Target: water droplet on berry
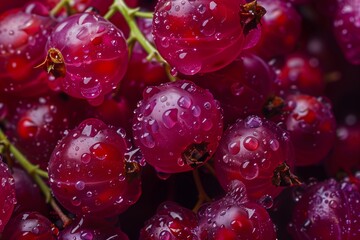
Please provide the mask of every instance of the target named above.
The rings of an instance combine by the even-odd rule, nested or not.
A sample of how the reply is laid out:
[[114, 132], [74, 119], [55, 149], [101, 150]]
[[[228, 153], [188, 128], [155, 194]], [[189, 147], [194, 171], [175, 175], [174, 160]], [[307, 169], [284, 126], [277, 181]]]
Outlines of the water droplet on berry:
[[140, 138], [141, 141], [143, 145], [149, 148], [154, 148], [155, 146], [155, 142], [151, 134], [146, 132], [147, 133], [142, 134]]
[[259, 202], [264, 208], [269, 209], [272, 207], [274, 202], [273, 203], [273, 198], [271, 196], [267, 195], [266, 195], [262, 197], [261, 197], [259, 201]]
[[81, 205], [81, 201], [78, 197], [74, 196], [71, 201], [72, 205], [75, 206], [80, 206]]
[[246, 149], [250, 151], [255, 151], [259, 146], [259, 142], [257, 138], [250, 136], [249, 136], [244, 139], [243, 144]]
[[162, 116], [162, 119], [165, 126], [166, 127], [170, 129], [170, 128], [174, 127], [174, 126], [177, 122], [178, 121], [177, 117], [178, 113], [178, 109], [170, 109], [166, 111], [165, 111]]
[[257, 164], [249, 161], [246, 161], [242, 163], [240, 168], [240, 172], [243, 177], [248, 180], [251, 180], [257, 177], [259, 173], [259, 168]]
[[82, 181], [77, 181], [75, 184], [75, 188], [78, 190], [83, 190], [85, 187], [85, 183]]
[[187, 109], [189, 109], [192, 104], [192, 100], [187, 96], [184, 96], [180, 97], [178, 101], [178, 105], [182, 108]]
[[191, 111], [194, 117], [199, 117], [201, 113], [201, 110], [199, 106], [195, 105], [196, 106], [192, 106]]
[[171, 233], [169, 231], [165, 230], [161, 232], [159, 236], [159, 240], [170, 240], [171, 238]]
[[257, 128], [261, 126], [262, 126], [262, 121], [260, 117], [256, 116], [248, 116], [250, 117], [246, 118], [245, 123], [245, 127], [250, 128]]
[[93, 240], [94, 238], [93, 234], [91, 232], [87, 231], [83, 231], [80, 236], [81, 240]]
[[240, 151], [240, 141], [236, 140], [237, 141], [234, 141], [228, 144], [228, 149], [230, 154], [235, 155], [239, 153]]
[[271, 149], [274, 151], [277, 151], [279, 149], [280, 145], [278, 140], [274, 139], [270, 140], [269, 144]]
[[91, 158], [91, 155], [87, 153], [85, 153], [81, 155], [81, 161], [86, 164], [90, 162]]

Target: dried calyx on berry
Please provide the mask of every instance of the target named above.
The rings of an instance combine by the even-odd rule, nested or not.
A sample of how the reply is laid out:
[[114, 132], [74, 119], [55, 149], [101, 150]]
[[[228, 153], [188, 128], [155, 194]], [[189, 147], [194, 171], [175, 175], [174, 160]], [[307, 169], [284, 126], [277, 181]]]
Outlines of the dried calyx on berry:
[[241, 26], [243, 27], [243, 31], [244, 35], [247, 35], [252, 29], [256, 29], [258, 24], [260, 23], [261, 18], [265, 15], [266, 11], [265, 8], [260, 5], [258, 5], [257, 0], [241, 5], [240, 6], [240, 11], [239, 13]]
[[36, 67], [41, 67], [47, 72], [52, 74], [55, 78], [64, 77], [65, 77], [66, 73], [66, 69], [63, 56], [59, 50], [55, 48], [50, 48], [48, 51], [46, 58], [43, 63], [42, 63]]

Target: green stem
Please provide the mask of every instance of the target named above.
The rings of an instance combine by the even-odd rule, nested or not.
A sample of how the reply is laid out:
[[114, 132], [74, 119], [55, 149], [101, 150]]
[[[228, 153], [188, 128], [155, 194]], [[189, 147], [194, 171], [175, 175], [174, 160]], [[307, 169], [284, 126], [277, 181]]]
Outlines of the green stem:
[[55, 7], [51, 9], [50, 14], [50, 16], [54, 17], [57, 13], [59, 13], [61, 9], [67, 5], [71, 4], [70, 3], [70, 0], [60, 0], [55, 6]]
[[0, 141], [2, 141], [8, 148], [8, 149], [13, 155], [17, 161], [29, 174], [33, 176], [36, 175], [46, 178], [48, 178], [48, 174], [47, 172], [40, 169], [38, 165], [35, 165], [29, 162], [25, 156], [13, 145], [11, 144], [1, 129], [0, 131]]
[[144, 17], [152, 17], [152, 13], [141, 13], [138, 8], [130, 8], [125, 4], [123, 0], [114, 0], [114, 2], [111, 6], [109, 10], [104, 16], [107, 20], [117, 11], [121, 12], [128, 25], [130, 29], [130, 38], [135, 38], [143, 48], [148, 54], [147, 60], [151, 60], [154, 59], [160, 63], [167, 65], [166, 61], [161, 57], [157, 50], [145, 37], [139, 28], [136, 22], [135, 17], [139, 16]]
[[153, 12], [148, 12], [136, 11], [134, 14], [135, 17], [144, 18], [149, 18], [149, 19], [153, 18]]
[[13, 145], [10, 142], [6, 136], [0, 128], [0, 142], [5, 146], [1, 148], [2, 152], [8, 150], [14, 157], [21, 166], [29, 173], [44, 195], [47, 203], [51, 203], [50, 204], [60, 217], [65, 225], [69, 224], [70, 220], [61, 210], [52, 197], [50, 188], [48, 186], [42, 178], [49, 178], [48, 173], [40, 169], [38, 165], [35, 165], [29, 162], [27, 158]]

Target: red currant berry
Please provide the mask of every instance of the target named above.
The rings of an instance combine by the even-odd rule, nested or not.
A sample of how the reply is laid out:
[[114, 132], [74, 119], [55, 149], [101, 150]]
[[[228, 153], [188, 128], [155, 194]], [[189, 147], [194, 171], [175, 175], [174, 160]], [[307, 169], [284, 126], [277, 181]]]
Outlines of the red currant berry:
[[198, 73], [212, 72], [225, 66], [234, 60], [244, 48], [254, 44], [251, 39], [247, 39], [255, 36], [248, 34], [251, 30], [258, 31], [256, 27], [265, 11], [264, 9], [256, 4], [256, 1], [248, 4], [243, 0], [177, 0], [173, 1], [167, 0], [159, 0], [155, 9], [153, 21], [153, 31], [155, 43], [160, 54], [178, 71], [186, 75], [192, 75]]
[[335, 35], [344, 55], [349, 62], [355, 65], [360, 65], [360, 49], [359, 45], [360, 37], [360, 0], [346, 0], [344, 1], [340, 1], [336, 8], [335, 15], [333, 21], [334, 31]]
[[62, 98], [56, 95], [42, 96], [44, 97], [22, 99], [11, 106], [7, 127], [10, 140], [17, 146], [22, 153], [26, 155], [33, 164], [38, 164], [44, 171], [47, 167], [50, 156], [58, 140], [60, 140], [63, 136], [64, 131], [68, 129], [69, 125], [70, 113]]
[[47, 40], [48, 35], [54, 22], [50, 18], [44, 6], [39, 3], [30, 3], [22, 9], [18, 9], [10, 10], [1, 14], [0, 21], [0, 94], [16, 95], [21, 96], [36, 96], [49, 90], [46, 83], [48, 77], [46, 73], [37, 68], [33, 68], [41, 61], [44, 53], [44, 46]]
[[199, 232], [200, 239], [225, 240], [229, 239], [240, 240], [255, 240], [253, 239], [275, 240], [276, 236], [273, 224], [265, 208], [258, 204], [247, 200], [245, 191], [245, 186], [239, 181], [233, 181], [229, 186], [229, 191], [226, 196], [218, 200], [204, 205], [198, 212], [200, 233]]
[[48, 52], [46, 59], [42, 66], [56, 78], [48, 83], [54, 89], [60, 89], [71, 96], [88, 100], [92, 105], [99, 105], [103, 100], [105, 95], [113, 90], [121, 80], [126, 72], [128, 60], [128, 49], [122, 32], [111, 23], [95, 13], [86, 12], [84, 13], [72, 15], [61, 22], [55, 27], [48, 40], [46, 48]]
[[12, 214], [14, 207], [16, 203], [15, 193], [15, 189], [14, 180], [7, 166], [2, 161], [1, 154], [0, 156], [0, 179], [1, 183], [0, 194], [0, 204], [1, 208], [0, 213], [0, 233], [3, 231], [5, 226], [9, 220]]
[[334, 145], [336, 137], [336, 124], [331, 105], [325, 98], [318, 98], [307, 95], [289, 95], [286, 99], [286, 111], [289, 112], [285, 118], [284, 123], [294, 145], [296, 162], [294, 163], [298, 166], [304, 166], [318, 163], [324, 159]]
[[173, 240], [188, 239], [195, 240], [199, 238], [196, 235], [198, 227], [198, 222], [196, 216], [192, 211], [182, 207], [177, 204], [173, 202], [164, 202], [159, 206], [155, 215], [150, 219], [146, 221], [145, 226], [141, 229], [140, 234], [139, 240], [169, 239]]
[[147, 87], [143, 93], [143, 100], [139, 102], [138, 108], [135, 111], [133, 130], [134, 138], [136, 145], [140, 147], [146, 161], [158, 171], [161, 172], [171, 173], [189, 171], [210, 159], [218, 145], [222, 132], [223, 125], [221, 111], [219, 105], [210, 92], [199, 87], [192, 82], [179, 80], [179, 81], [167, 83], [159, 86]]
[[289, 53], [294, 49], [297, 42], [299, 38], [301, 30], [301, 17], [292, 4], [279, 0], [259, 0], [259, 3], [266, 9], [266, 13], [263, 18], [261, 22], [261, 35], [260, 39], [258, 43], [255, 47], [255, 52], [260, 56], [266, 59], [270, 59], [274, 57], [281, 56], [285, 55]]
[[293, 147], [289, 135], [281, 128], [269, 121], [256, 116], [249, 116], [248, 118], [239, 120], [225, 131], [215, 156], [215, 169], [217, 178], [225, 190], [232, 180], [240, 180], [245, 184], [249, 198], [256, 201], [262, 197], [268, 195], [274, 198], [283, 190], [282, 186], [291, 184], [293, 179], [288, 170], [293, 170], [294, 162]]
[[106, 221], [100, 220], [89, 219], [79, 218], [80, 219], [75, 219], [73, 223], [63, 229], [57, 239], [60, 240], [127, 240], [129, 239], [124, 232], [122, 232], [120, 228], [113, 226]]
[[92, 217], [105, 217], [114, 216], [124, 211], [131, 205], [135, 203], [139, 197], [141, 192], [140, 180], [138, 177], [139, 165], [131, 160], [125, 160], [128, 158], [129, 144], [122, 135], [122, 131], [118, 131], [105, 125], [102, 121], [95, 119], [86, 119], [76, 128], [68, 133], [58, 144], [54, 150], [50, 160], [48, 169], [50, 178], [50, 186], [54, 195], [65, 208], [78, 215], [88, 215]]
[[28, 240], [32, 239], [41, 240], [55, 240], [56, 238], [55, 233], [52, 231], [55, 230], [55, 225], [51, 223], [49, 219], [36, 212], [24, 212], [15, 216], [11, 219], [6, 227], [2, 236], [3, 239], [12, 240]]
[[359, 205], [360, 197], [359, 189], [354, 185], [348, 182], [338, 183], [333, 178], [310, 186], [302, 195], [299, 201], [296, 205], [293, 211], [292, 220], [290, 227], [290, 231], [294, 240], [313, 239], [359, 239], [360, 235], [358, 230], [360, 226], [360, 218], [359, 214], [360, 209]]
[[219, 101], [224, 112], [224, 119], [225, 125], [234, 124], [237, 118], [246, 117], [251, 114], [261, 115], [262, 107], [266, 101], [272, 94], [272, 90], [271, 85], [276, 75], [265, 61], [253, 54], [247, 53], [243, 53], [229, 65], [222, 69], [211, 73], [194, 75], [191, 79], [201, 87], [208, 89], [213, 93], [215, 98]]

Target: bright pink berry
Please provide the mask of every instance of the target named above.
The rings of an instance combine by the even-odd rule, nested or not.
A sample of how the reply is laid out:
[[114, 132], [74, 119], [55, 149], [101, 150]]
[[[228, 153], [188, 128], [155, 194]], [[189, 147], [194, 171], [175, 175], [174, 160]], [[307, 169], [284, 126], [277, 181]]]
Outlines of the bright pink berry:
[[[256, 116], [249, 116], [248, 118], [239, 120], [225, 131], [215, 155], [215, 169], [217, 178], [225, 190], [227, 186], [232, 180], [241, 180], [245, 185], [249, 199], [256, 201], [265, 196], [276, 197], [282, 190], [282, 181], [290, 180], [287, 184], [291, 184], [291, 177], [287, 171], [292, 170], [294, 165], [293, 147], [288, 133], [270, 121]], [[280, 174], [277, 177], [276, 173]]]
[[233, 181], [229, 186], [229, 192], [222, 198], [204, 205], [198, 212], [199, 224], [200, 231], [199, 233], [200, 239], [219, 240], [225, 240], [229, 239], [236, 240], [253, 240], [257, 239], [270, 240], [275, 240], [276, 236], [274, 226], [265, 208], [254, 202], [250, 202], [247, 200], [245, 186], [239, 181]]
[[99, 105], [103, 100], [105, 95], [112, 91], [122, 79], [127, 69], [128, 57], [128, 49], [122, 32], [111, 23], [95, 13], [88, 12], [73, 15], [65, 19], [56, 26], [50, 36], [46, 48], [48, 54], [43, 66], [46, 70], [54, 75], [55, 79], [48, 82], [53, 89], [61, 90], [74, 97], [88, 100], [92, 105]]
[[124, 138], [122, 130], [116, 130], [105, 125], [102, 121], [95, 119], [86, 119], [76, 128], [68, 133], [58, 144], [54, 150], [50, 160], [48, 169], [50, 178], [50, 186], [54, 195], [65, 208], [79, 216], [84, 215], [89, 215], [93, 217], [105, 217], [114, 216], [124, 211], [138, 200], [141, 192], [140, 180], [138, 177], [139, 165], [131, 160], [128, 152], [130, 149], [129, 142]]
[[0, 213], [0, 233], [3, 231], [5, 226], [9, 220], [12, 214], [14, 207], [16, 203], [15, 193], [15, 189], [14, 180], [6, 164], [2, 163], [2, 159], [0, 154], [0, 179], [1, 183], [0, 194], [0, 204], [1, 208]]
[[153, 31], [155, 43], [157, 48], [160, 53], [169, 64], [182, 74], [189, 75], [214, 71], [219, 69], [225, 66], [234, 60], [244, 48], [254, 45], [253, 39], [245, 39], [248, 37], [257, 39], [255, 35], [249, 34], [250, 30], [257, 32], [256, 26], [264, 12], [264, 9], [256, 4], [256, 1], [248, 4], [243, 0], [223, 0], [219, 1], [205, 0], [159, 0], [155, 9], [153, 21]]
[[218, 145], [223, 130], [222, 116], [219, 104], [208, 90], [203, 89], [199, 87], [192, 82], [180, 80], [175, 82], [170, 82], [159, 86], [147, 87], [143, 93], [143, 100], [139, 102], [138, 108], [135, 111], [133, 127], [133, 133], [135, 142], [140, 148], [146, 161], [160, 172], [172, 173], [188, 171], [206, 162], [212, 156]]
[[36, 96], [48, 90], [46, 82], [48, 77], [46, 73], [34, 67], [40, 63], [44, 53], [44, 46], [46, 43], [49, 32], [54, 22], [49, 16], [47, 11], [44, 6], [37, 2], [26, 5], [23, 9], [15, 9], [5, 12], [0, 15], [0, 94], [24, 96]]

